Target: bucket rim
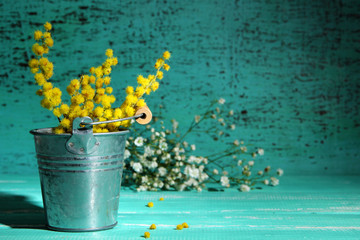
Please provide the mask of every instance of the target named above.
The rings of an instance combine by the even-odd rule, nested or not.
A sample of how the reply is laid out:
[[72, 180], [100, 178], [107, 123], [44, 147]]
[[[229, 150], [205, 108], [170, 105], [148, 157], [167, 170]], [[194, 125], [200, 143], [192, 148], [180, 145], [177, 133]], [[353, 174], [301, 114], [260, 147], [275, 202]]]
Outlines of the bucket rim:
[[[40, 135], [57, 136], [69, 136], [73, 135], [71, 133], [67, 133], [57, 134], [53, 133], [52, 130], [53, 128], [49, 127], [51, 128], [41, 128], [29, 130], [32, 135]], [[93, 133], [94, 136], [119, 135], [124, 135], [130, 132], [129, 130], [124, 128], [120, 128], [119, 131], [115, 132], [99, 133]]]

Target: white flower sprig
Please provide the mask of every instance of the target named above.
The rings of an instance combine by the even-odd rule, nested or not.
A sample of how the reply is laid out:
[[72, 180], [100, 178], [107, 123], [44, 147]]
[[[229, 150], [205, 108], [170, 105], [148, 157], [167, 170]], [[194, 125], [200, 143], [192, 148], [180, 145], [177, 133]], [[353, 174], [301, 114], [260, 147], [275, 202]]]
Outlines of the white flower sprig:
[[[236, 126], [233, 120], [236, 114], [233, 110], [221, 110], [225, 105], [225, 99], [221, 98], [219, 100], [212, 102], [203, 114], [195, 116], [188, 129], [181, 135], [178, 130], [179, 124], [175, 119], [171, 120], [171, 128], [167, 130], [162, 120], [159, 125], [148, 126], [142, 131], [133, 130], [134, 136], [127, 141], [124, 157], [125, 160], [124, 185], [135, 186], [137, 191], [177, 190], [180, 191], [193, 189], [200, 191], [206, 187], [206, 183], [212, 182], [218, 183], [222, 187], [238, 186], [239, 191], [247, 192], [254, 188], [256, 184], [261, 184], [275, 186], [279, 185], [279, 179], [270, 175], [271, 166], [268, 166], [262, 170], [256, 171], [253, 175], [253, 170], [256, 158], [264, 155], [265, 151], [261, 148], [257, 148], [255, 152], [249, 153], [243, 141], [236, 139], [229, 142], [227, 139], [231, 134], [227, 133], [235, 130]], [[196, 145], [188, 143], [185, 139], [192, 132], [207, 134], [214, 141], [219, 141], [227, 144], [227, 148], [207, 156], [199, 156], [195, 155]], [[283, 176], [283, 170], [279, 168], [276, 172], [278, 176]], [[212, 123], [204, 126], [199, 125], [210, 119]], [[226, 165], [222, 164], [222, 159], [229, 159], [225, 162], [231, 163]], [[154, 121], [161, 117], [161, 113]], [[160, 106], [160, 110], [164, 107]]]

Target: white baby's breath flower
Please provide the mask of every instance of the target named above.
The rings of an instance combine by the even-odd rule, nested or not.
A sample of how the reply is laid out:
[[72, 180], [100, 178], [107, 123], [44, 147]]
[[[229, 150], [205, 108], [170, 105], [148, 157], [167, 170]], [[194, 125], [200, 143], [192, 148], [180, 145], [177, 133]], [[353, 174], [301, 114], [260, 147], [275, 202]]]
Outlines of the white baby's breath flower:
[[218, 101], [219, 104], [224, 104], [226, 100], [224, 98], [220, 98]]
[[270, 185], [275, 186], [279, 185], [279, 179], [275, 178], [276, 177], [271, 177], [270, 180]]
[[222, 176], [220, 180], [222, 186], [227, 187], [229, 187], [229, 178], [226, 176]]
[[156, 154], [159, 155], [161, 155], [162, 152], [159, 148], [157, 151], [156, 149]]
[[126, 139], [125, 145], [127, 148], [130, 144], [131, 143], [127, 140]]
[[190, 177], [195, 179], [199, 178], [200, 171], [199, 170], [199, 169], [194, 166], [191, 166], [187, 165], [184, 170], [184, 172], [187, 176], [191, 176]]
[[248, 164], [249, 166], [253, 166], [254, 165], [254, 161], [249, 161]]
[[238, 160], [238, 161], [237, 165], [240, 166], [242, 165], [243, 161], [242, 160]]
[[142, 184], [143, 183], [147, 183], [148, 181], [148, 176], [142, 176], [141, 179]]
[[134, 163], [132, 166], [132, 167], [136, 173], [137, 171], [138, 173], [142, 171], [142, 167], [141, 163], [137, 162], [138, 163]]
[[195, 115], [194, 119], [197, 124], [200, 120], [201, 118], [201, 116], [200, 115]]
[[241, 184], [240, 187], [240, 191], [245, 192], [249, 192], [250, 191], [250, 187], [249, 186], [245, 184]]
[[152, 161], [150, 164], [149, 168], [151, 169], [155, 169], [158, 165], [159, 164], [155, 161]]
[[135, 145], [139, 147], [143, 146], [144, 140], [142, 137], [137, 137], [134, 142]]
[[220, 113], [220, 108], [219, 107], [215, 107], [217, 108], [215, 109], [217, 113]]
[[166, 151], [168, 147], [168, 144], [166, 142], [162, 142], [161, 144], [160, 142], [159, 148], [164, 151]]
[[196, 150], [196, 145], [194, 144], [191, 145], [191, 150], [194, 151]]
[[258, 151], [257, 151], [260, 156], [264, 155], [264, 149], [260, 148], [259, 147]]
[[277, 174], [278, 176], [282, 176], [284, 172], [283, 169], [279, 168], [277, 170]]
[[236, 129], [236, 125], [235, 124], [231, 124], [233, 125], [230, 125], [231, 130], [235, 130]]
[[242, 146], [241, 148], [240, 146], [240, 150], [244, 152], [247, 152], [247, 147], [246, 146]]
[[257, 173], [259, 176], [263, 175], [263, 171], [259, 170], [261, 171], [257, 171], [259, 172]]
[[230, 110], [228, 114], [231, 116], [233, 116], [234, 115], [234, 111], [232, 110]]
[[147, 156], [152, 156], [154, 154], [154, 150], [150, 148], [152, 147], [148, 146], [145, 146], [144, 151], [144, 155]]
[[218, 175], [219, 173], [220, 172], [216, 169], [214, 169], [213, 172], [214, 175]]
[[160, 167], [159, 169], [158, 167], [158, 171], [160, 175], [161, 176], [165, 176], [167, 172], [166, 168], [162, 167]]
[[232, 143], [236, 146], [239, 146], [240, 144], [238, 140], [236, 140]]
[[269, 185], [269, 181], [270, 180], [266, 179], [262, 182], [266, 185]]
[[126, 149], [124, 153], [124, 159], [128, 159], [131, 155], [130, 151]]
[[137, 188], [138, 193], [139, 192], [142, 191], [146, 191], [147, 189], [148, 188], [144, 185], [139, 185], [141, 186]]

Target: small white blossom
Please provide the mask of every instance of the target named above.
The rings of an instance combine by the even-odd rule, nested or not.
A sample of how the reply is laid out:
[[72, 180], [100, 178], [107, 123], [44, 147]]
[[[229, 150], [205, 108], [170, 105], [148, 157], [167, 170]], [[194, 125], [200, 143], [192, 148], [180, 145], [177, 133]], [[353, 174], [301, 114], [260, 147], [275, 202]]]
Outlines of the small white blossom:
[[134, 142], [136, 146], [140, 147], [143, 146], [144, 140], [142, 137], [137, 137]]
[[282, 176], [284, 172], [283, 170], [279, 168], [278, 170], [277, 168], [277, 174], [278, 176]]
[[229, 180], [227, 176], [222, 176], [220, 180], [222, 186], [228, 187], [229, 185]]
[[269, 181], [270, 180], [266, 179], [262, 182], [266, 185], [269, 185]]
[[214, 169], [213, 172], [214, 175], [218, 175], [219, 173], [220, 172], [216, 169]]
[[154, 154], [154, 150], [150, 148], [152, 147], [148, 146], [145, 146], [144, 151], [144, 155], [147, 156], [152, 156]]
[[232, 143], [236, 146], [239, 146], [240, 144], [238, 140], [236, 140]]
[[240, 191], [245, 192], [249, 192], [250, 191], [250, 187], [249, 186], [245, 184], [241, 184], [240, 187]]
[[264, 155], [264, 149], [260, 148], [259, 147], [258, 151], [257, 151], [260, 156]]
[[156, 161], [152, 161], [149, 167], [151, 168], [149, 169], [155, 169], [158, 165], [158, 164]]
[[233, 116], [234, 115], [234, 111], [232, 110], [230, 110], [228, 114], [231, 116]]
[[137, 188], [138, 193], [139, 192], [142, 191], [146, 191], [147, 189], [147, 187], [143, 185], [141, 185], [141, 186]]
[[164, 151], [166, 151], [168, 148], [168, 144], [166, 142], [162, 142], [161, 144], [160, 142], [159, 148]]
[[167, 172], [166, 168], [162, 167], [160, 167], [159, 169], [158, 167], [158, 171], [160, 175], [161, 176], [165, 176]]
[[224, 98], [220, 98], [218, 101], [219, 104], [224, 104], [226, 100]]
[[197, 124], [200, 120], [201, 118], [201, 116], [199, 115], [195, 115], [195, 118], [194, 119]]
[[247, 147], [243, 146], [239, 148], [241, 149], [240, 150], [244, 152], [247, 152]]
[[195, 178], [195, 179], [199, 178], [200, 171], [199, 170], [199, 169], [194, 166], [191, 166], [187, 165], [184, 170], [184, 172], [186, 175], [192, 177], [190, 178]]
[[134, 163], [132, 166], [132, 167], [136, 173], [137, 171], [138, 173], [142, 171], [142, 167], [141, 163], [137, 162], [138, 163]]
[[235, 130], [236, 129], [236, 125], [235, 124], [231, 124], [233, 125], [230, 125], [231, 130]]
[[270, 178], [271, 182], [270, 180], [270, 185], [275, 186], [279, 185], [279, 179], [275, 178], [276, 177], [272, 177]]
[[196, 145], [194, 144], [191, 145], [191, 150], [194, 151], [196, 150]]
[[242, 160], [238, 160], [238, 161], [237, 165], [240, 166], [242, 165], [243, 161]]
[[249, 161], [248, 164], [249, 166], [253, 166], [254, 165], [254, 161]]
[[260, 176], [263, 175], [263, 171], [258, 171], [258, 173], [256, 173]]
[[128, 159], [131, 155], [130, 151], [126, 149], [124, 153], [124, 159]]

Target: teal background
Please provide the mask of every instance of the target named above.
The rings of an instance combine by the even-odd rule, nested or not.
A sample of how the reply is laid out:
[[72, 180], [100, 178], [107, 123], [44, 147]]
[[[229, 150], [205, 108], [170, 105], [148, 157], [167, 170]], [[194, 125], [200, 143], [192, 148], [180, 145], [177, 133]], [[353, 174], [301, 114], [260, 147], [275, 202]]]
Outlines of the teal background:
[[[27, 67], [27, 61], [31, 57], [32, 33], [46, 21], [52, 22], [55, 45], [49, 57], [55, 64], [54, 82], [64, 90], [68, 81], [87, 71], [90, 66], [101, 64], [104, 59], [104, 51], [109, 47], [113, 48], [119, 60], [119, 64], [113, 72], [113, 85], [118, 98], [122, 97], [124, 87], [128, 84], [134, 85], [137, 74], [146, 74], [151, 71], [154, 61], [165, 50], [172, 51], [171, 68], [158, 92], [149, 98], [148, 103], [150, 107], [163, 103], [167, 106], [165, 114], [166, 119], [176, 118], [184, 128], [214, 98], [224, 97], [236, 112], [237, 124], [236, 137], [254, 145], [264, 148], [266, 154], [259, 164], [283, 168], [288, 175], [318, 175], [335, 174], [358, 175], [360, 171], [359, 151], [360, 137], [359, 95], [360, 85], [359, 59], [360, 51], [360, 4], [356, 1], [229, 1], [188, 1], [57, 1], [15, 1], [5, 0], [0, 3], [1, 58], [0, 79], [1, 94], [0, 99], [1, 132], [0, 146], [0, 174], [37, 174], [34, 144], [28, 130], [56, 125], [56, 120], [49, 111], [41, 108], [32, 76]], [[196, 144], [200, 152], [209, 152], [219, 147], [206, 138], [194, 136], [188, 141]]]

